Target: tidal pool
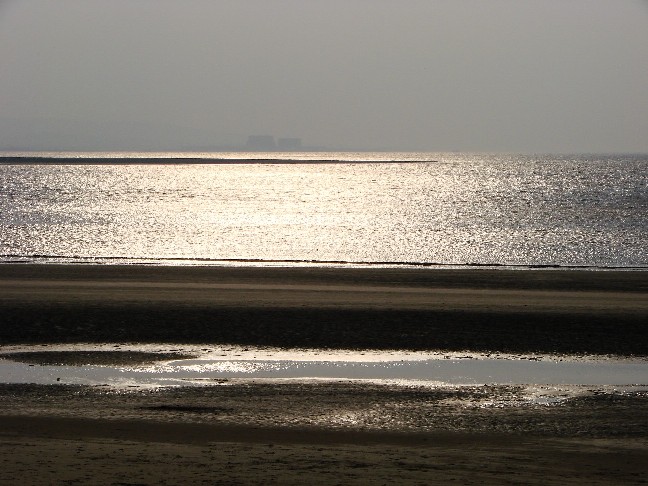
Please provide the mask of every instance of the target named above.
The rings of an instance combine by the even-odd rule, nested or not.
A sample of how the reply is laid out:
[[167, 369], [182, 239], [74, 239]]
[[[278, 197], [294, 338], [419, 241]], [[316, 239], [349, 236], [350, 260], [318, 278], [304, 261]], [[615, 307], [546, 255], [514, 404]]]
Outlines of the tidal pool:
[[[248, 379], [307, 380], [364, 380], [413, 383], [435, 385], [594, 385], [648, 387], [648, 361], [644, 360], [590, 358], [509, 356], [490, 357], [482, 355], [446, 355], [439, 353], [407, 353], [370, 351], [365, 353], [344, 351], [241, 349], [215, 349], [211, 348], [174, 350], [198, 356], [191, 358], [170, 360], [168, 350], [152, 350], [149, 346], [148, 353], [159, 352], [159, 361], [125, 365], [117, 360], [112, 364], [60, 365], [47, 364], [57, 360], [28, 360], [30, 348], [23, 348], [14, 356], [5, 349], [0, 355], [0, 383], [9, 383], [105, 385], [115, 387], [181, 386], [219, 384], [232, 380]], [[41, 357], [48, 352], [38, 348], [33, 355]], [[121, 351], [103, 349], [93, 351], [117, 354]], [[70, 357], [70, 350], [62, 351], [58, 353]], [[50, 350], [52, 356], [56, 356], [57, 350]]]

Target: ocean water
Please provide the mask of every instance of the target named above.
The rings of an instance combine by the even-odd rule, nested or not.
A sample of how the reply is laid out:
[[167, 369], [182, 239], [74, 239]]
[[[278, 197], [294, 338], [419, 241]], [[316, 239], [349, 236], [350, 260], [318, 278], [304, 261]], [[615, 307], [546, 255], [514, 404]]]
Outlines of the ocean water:
[[[400, 153], [254, 153], [244, 154], [148, 153], [40, 154], [4, 154], [0, 159], [0, 254], [3, 261], [87, 262], [120, 261], [198, 264], [367, 264], [549, 266], [605, 268], [648, 268], [648, 155], [577, 155], [573, 156]], [[214, 163], [223, 158], [229, 163]]]

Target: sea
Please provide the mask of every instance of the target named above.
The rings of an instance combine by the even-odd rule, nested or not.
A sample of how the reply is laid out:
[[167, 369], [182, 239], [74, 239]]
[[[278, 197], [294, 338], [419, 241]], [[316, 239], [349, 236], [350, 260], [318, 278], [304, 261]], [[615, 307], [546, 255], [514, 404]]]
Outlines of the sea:
[[0, 152], [0, 262], [83, 263], [135, 263], [177, 265], [286, 265], [551, 268], [622, 269], [648, 269], [648, 155], [588, 155], [356, 152], [251, 153], [141, 152]]

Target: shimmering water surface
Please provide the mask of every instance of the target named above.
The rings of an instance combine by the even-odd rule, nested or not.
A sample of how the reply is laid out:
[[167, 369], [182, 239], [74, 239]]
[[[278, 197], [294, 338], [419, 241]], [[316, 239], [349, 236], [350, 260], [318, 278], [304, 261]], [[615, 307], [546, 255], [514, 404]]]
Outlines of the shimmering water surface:
[[[557, 405], [574, 397], [611, 394], [642, 392], [648, 389], [648, 360], [607, 357], [551, 355], [521, 356], [517, 355], [361, 350], [283, 349], [200, 345], [169, 348], [162, 344], [134, 345], [104, 343], [100, 345], [9, 346], [0, 352], [0, 383], [15, 383], [98, 386], [121, 392], [184, 386], [227, 386], [232, 384], [265, 382], [324, 383], [351, 381], [391, 387], [441, 388], [480, 387], [487, 393], [477, 405], [473, 401], [462, 406], [511, 407], [531, 405]], [[134, 350], [153, 362], [126, 365], [116, 363], [131, 355]], [[501, 396], [489, 388], [493, 385], [515, 386], [519, 388], [514, 396]], [[100, 354], [107, 365], [81, 365], [88, 360], [97, 359]], [[184, 353], [188, 357], [169, 360], [169, 353]]]
[[[434, 154], [317, 154], [290, 154], [290, 159], [343, 161], [336, 163], [278, 163], [277, 159], [253, 164], [202, 164], [200, 158], [242, 158], [241, 154], [172, 154], [192, 160], [171, 160], [169, 154], [153, 154], [165, 165], [141, 164], [117, 165], [103, 164], [33, 164], [49, 158], [0, 164], [0, 253], [6, 261], [27, 260], [131, 259], [153, 261], [189, 262], [222, 261], [401, 263], [508, 265], [544, 265], [648, 268], [648, 156], [545, 156]], [[286, 158], [287, 154], [248, 154], [246, 158]], [[93, 157], [117, 157], [125, 154], [89, 154]], [[144, 158], [152, 154], [128, 154]]]
[[567, 357], [556, 359], [501, 359], [469, 356], [461, 357], [440, 357], [437, 353], [400, 356], [394, 352], [371, 352], [367, 355], [353, 357], [341, 352], [339, 356], [329, 351], [329, 357], [316, 355], [314, 351], [302, 350], [283, 356], [252, 357], [254, 350], [243, 354], [226, 353], [222, 356], [209, 353], [194, 359], [184, 359], [132, 366], [116, 365], [43, 365], [14, 361], [12, 356], [0, 352], [0, 383], [31, 383], [50, 384], [57, 383], [99, 385], [103, 384], [116, 387], [131, 386], [208, 385], [233, 379], [366, 380], [406, 383], [433, 386], [446, 385], [511, 384], [560, 385], [599, 385], [648, 387], [648, 362], [644, 360], [614, 359], [574, 359]]

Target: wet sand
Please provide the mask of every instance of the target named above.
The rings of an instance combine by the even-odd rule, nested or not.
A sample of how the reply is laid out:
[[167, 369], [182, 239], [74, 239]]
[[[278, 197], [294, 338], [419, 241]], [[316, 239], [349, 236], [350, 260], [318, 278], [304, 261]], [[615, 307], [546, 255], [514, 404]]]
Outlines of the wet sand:
[[162, 352], [158, 353], [141, 351], [69, 350], [59, 350], [55, 351], [47, 349], [43, 351], [32, 351], [4, 353], [0, 354], [0, 359], [9, 359], [15, 361], [42, 366], [80, 366], [89, 365], [120, 366], [152, 364], [156, 362], [196, 358], [196, 354], [173, 352]]
[[66, 342], [140, 342], [225, 343], [260, 346], [372, 349], [449, 350], [558, 353], [586, 353], [648, 356], [648, 272], [530, 270], [489, 270], [301, 268], [105, 266], [8, 264], [0, 266], [0, 312], [3, 317], [0, 340], [3, 344]]
[[[483, 386], [427, 388], [334, 382], [306, 383], [235, 380], [211, 387], [118, 391], [105, 388], [58, 385], [0, 385], [0, 483], [45, 484], [368, 484], [521, 484], [640, 484], [648, 475], [648, 397], [646, 392], [592, 393], [552, 406], [520, 403], [522, 390], [514, 386]], [[309, 347], [613, 354], [648, 356], [648, 272], [372, 269], [164, 267], [122, 266], [0, 265], [0, 343], [117, 342], [217, 343]]]
[[[16, 440], [9, 437], [0, 460], [3, 471], [0, 475], [9, 484], [47, 485], [54, 484], [139, 485], [182, 485], [186, 484], [237, 485], [279, 484], [284, 485], [450, 484], [518, 484], [541, 485], [590, 484], [642, 484], [647, 473], [645, 446], [617, 439], [595, 441], [538, 439], [529, 437], [501, 437], [464, 436], [463, 443], [430, 437], [437, 443], [429, 446], [402, 446], [388, 443], [359, 445], [348, 443], [289, 444], [266, 440], [199, 443], [161, 440], [155, 434], [142, 441], [101, 436], [89, 438], [79, 434], [73, 439], [53, 439], [30, 436]], [[82, 422], [76, 425], [87, 430]]]
[[182, 388], [124, 393], [95, 387], [28, 385], [0, 385], [0, 482], [32, 484], [304, 484], [444, 484], [450, 481], [468, 484], [639, 484], [648, 476], [648, 398], [645, 393], [590, 396], [574, 399], [561, 406], [487, 406], [490, 398], [517, 400], [521, 391], [517, 386], [417, 388], [348, 383], [270, 383], [261, 381], [232, 383], [214, 387]]

